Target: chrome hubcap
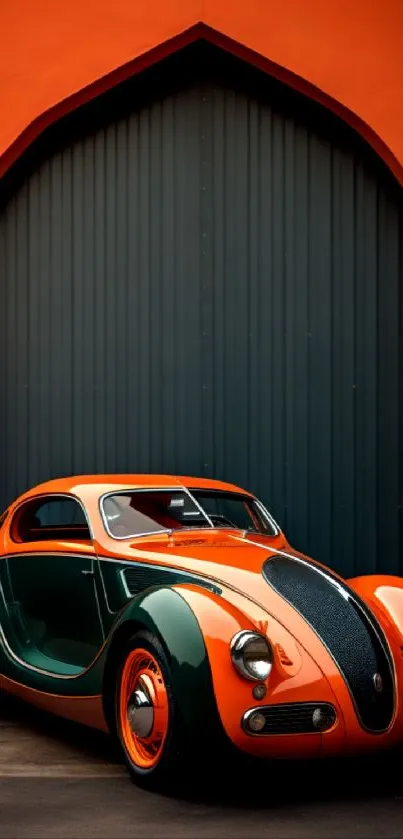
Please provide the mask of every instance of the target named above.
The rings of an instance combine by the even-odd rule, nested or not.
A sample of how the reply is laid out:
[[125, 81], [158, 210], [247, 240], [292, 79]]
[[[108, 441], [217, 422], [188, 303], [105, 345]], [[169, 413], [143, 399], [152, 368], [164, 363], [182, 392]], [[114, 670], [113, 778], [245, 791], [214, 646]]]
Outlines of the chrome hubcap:
[[141, 738], [147, 738], [151, 733], [154, 723], [154, 708], [149, 687], [146, 679], [143, 675], [138, 681], [136, 688], [131, 697], [128, 704], [127, 713], [131, 729], [134, 735]]

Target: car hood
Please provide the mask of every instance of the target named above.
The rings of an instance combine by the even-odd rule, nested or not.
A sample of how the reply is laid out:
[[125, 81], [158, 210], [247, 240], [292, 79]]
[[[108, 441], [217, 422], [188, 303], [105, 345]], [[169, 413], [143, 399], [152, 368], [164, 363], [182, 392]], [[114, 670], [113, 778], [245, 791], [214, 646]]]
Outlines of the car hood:
[[272, 557], [284, 555], [298, 557], [303, 556], [291, 548], [282, 534], [273, 538], [256, 536], [251, 534], [245, 536], [241, 531], [220, 533], [220, 532], [205, 534], [201, 532], [146, 539], [141, 543], [137, 540], [125, 548], [125, 558], [170, 567], [202, 576], [221, 586], [228, 587], [253, 600], [275, 617], [280, 617], [285, 605], [284, 601], [267, 582], [263, 575], [263, 565]]

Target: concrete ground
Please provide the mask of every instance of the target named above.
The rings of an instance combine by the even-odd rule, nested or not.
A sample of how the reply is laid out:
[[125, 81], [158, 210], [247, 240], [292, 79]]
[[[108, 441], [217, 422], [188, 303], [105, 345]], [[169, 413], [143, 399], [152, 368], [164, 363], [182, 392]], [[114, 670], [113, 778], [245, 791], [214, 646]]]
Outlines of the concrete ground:
[[13, 839], [17, 837], [65, 838], [84, 837], [91, 839], [138, 837], [144, 839], [180, 837], [203, 839], [271, 837], [278, 839], [320, 839], [362, 839], [403, 837], [403, 778], [401, 757], [325, 765], [319, 768], [282, 766], [270, 768], [260, 764], [243, 772], [237, 769], [230, 780], [228, 775], [212, 786], [207, 783], [186, 791], [180, 798], [153, 794], [138, 789], [128, 777], [108, 737], [43, 715], [17, 701], [1, 698], [0, 704], [0, 839]]

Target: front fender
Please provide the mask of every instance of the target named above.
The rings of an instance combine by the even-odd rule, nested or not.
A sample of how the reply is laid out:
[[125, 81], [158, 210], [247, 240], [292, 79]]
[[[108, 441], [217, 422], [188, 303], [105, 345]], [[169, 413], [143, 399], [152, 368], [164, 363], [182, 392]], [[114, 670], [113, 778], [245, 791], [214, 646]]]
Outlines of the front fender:
[[403, 631], [403, 578], [391, 575], [366, 575], [346, 580], [348, 585], [365, 601], [379, 621], [387, 636], [390, 645], [398, 661], [402, 659]]
[[212, 742], [214, 751], [218, 741], [257, 756], [295, 756], [296, 750], [299, 757], [318, 755], [321, 748], [321, 737], [316, 734], [308, 734], [294, 742], [294, 738], [277, 735], [269, 737], [252, 737], [244, 731], [241, 723], [244, 713], [253, 706], [259, 706], [252, 693], [254, 683], [240, 675], [233, 666], [230, 651], [231, 640], [238, 631], [250, 629], [267, 634], [273, 647], [275, 664], [268, 680], [267, 702], [272, 703], [303, 701], [323, 701], [335, 704], [341, 724], [328, 736], [337, 746], [344, 735], [343, 716], [336, 697], [327, 679], [313, 660], [277, 621], [266, 613], [263, 608], [239, 594], [228, 591], [222, 596], [193, 584], [181, 584], [168, 589], [155, 589], [129, 602], [116, 623], [110, 643], [112, 652], [127, 640], [127, 631], [134, 632], [137, 626], [145, 627], [159, 638], [169, 657], [174, 695], [188, 728], [188, 736], [202, 744], [202, 749]]
[[[307, 734], [297, 738], [297, 747], [292, 737], [285, 737], [279, 734], [268, 737], [252, 737], [242, 728], [242, 717], [251, 707], [260, 708], [260, 703], [253, 696], [254, 683], [240, 675], [233, 665], [230, 653], [230, 646], [233, 636], [241, 630], [251, 629], [267, 636], [273, 648], [274, 666], [266, 682], [267, 690], [266, 700], [262, 704], [275, 704], [299, 701], [327, 701], [338, 707], [338, 702], [328, 682], [316, 664], [282, 626], [259, 605], [237, 593], [226, 590], [222, 597], [192, 585], [182, 584], [177, 588], [191, 608], [201, 628], [209, 660], [216, 702], [221, 722], [228, 739], [241, 751], [264, 757], [295, 756], [296, 748], [299, 757], [318, 754], [321, 746], [321, 738], [316, 734]], [[342, 714], [339, 708], [340, 725], [334, 735], [337, 740], [343, 736]]]
[[218, 714], [213, 691], [210, 667], [202, 632], [194, 613], [179, 591], [172, 588], [160, 588], [145, 593], [129, 602], [120, 615], [114, 627], [105, 649], [106, 660], [104, 680], [104, 696], [110, 695], [110, 687], [111, 667], [122, 644], [129, 634], [140, 627], [145, 628], [158, 638], [164, 647], [169, 660], [174, 694], [182, 716], [189, 731], [201, 733], [217, 727]]

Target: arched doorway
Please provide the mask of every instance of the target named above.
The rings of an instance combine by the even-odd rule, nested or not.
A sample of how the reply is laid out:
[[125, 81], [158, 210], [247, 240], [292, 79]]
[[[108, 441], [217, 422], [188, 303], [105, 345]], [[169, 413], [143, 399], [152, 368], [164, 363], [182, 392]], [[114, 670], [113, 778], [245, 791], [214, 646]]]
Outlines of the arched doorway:
[[334, 117], [271, 79], [206, 45], [194, 45], [88, 105], [50, 130], [10, 174], [0, 222], [2, 352], [0, 362], [4, 398], [1, 409], [2, 470], [1, 489], [4, 504], [29, 485], [52, 476], [76, 472], [147, 471], [209, 474], [245, 485], [262, 496], [296, 545], [346, 574], [382, 569], [393, 572], [401, 569], [401, 351], [402, 215], [400, 191], [368, 149]]

